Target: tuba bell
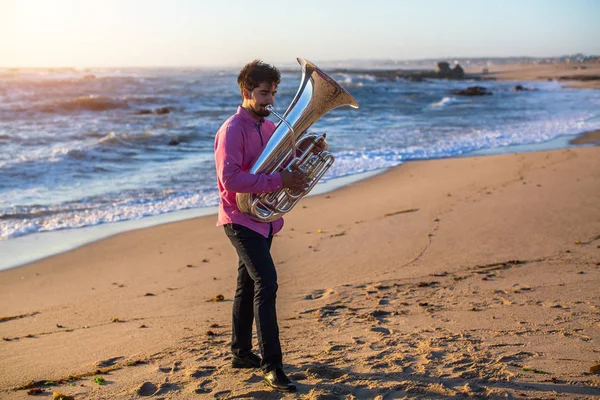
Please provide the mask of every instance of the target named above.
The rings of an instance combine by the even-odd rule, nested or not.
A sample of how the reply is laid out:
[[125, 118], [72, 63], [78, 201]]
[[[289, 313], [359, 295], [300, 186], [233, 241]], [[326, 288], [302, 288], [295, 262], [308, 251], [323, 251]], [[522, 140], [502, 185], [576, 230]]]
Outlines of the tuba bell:
[[268, 193], [236, 193], [236, 201], [239, 209], [256, 221], [269, 222], [277, 219], [291, 210], [300, 199], [309, 193], [334, 162], [334, 156], [326, 150], [318, 152], [313, 151], [316, 143], [326, 135], [306, 132], [314, 123], [331, 110], [341, 106], [360, 107], [352, 95], [312, 63], [301, 58], [296, 58], [302, 68], [302, 79], [299, 89], [283, 117], [277, 113], [269, 105], [268, 109], [280, 120], [269, 142], [248, 173], [255, 174], [273, 174], [286, 169], [290, 171], [296, 170], [305, 173], [309, 179], [307, 190], [294, 190], [287, 188]]

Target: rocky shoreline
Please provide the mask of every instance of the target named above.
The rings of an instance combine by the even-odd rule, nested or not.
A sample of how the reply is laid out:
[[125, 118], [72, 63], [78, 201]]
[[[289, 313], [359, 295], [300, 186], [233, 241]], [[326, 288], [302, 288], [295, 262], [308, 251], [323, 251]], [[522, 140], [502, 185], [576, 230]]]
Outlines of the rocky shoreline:
[[340, 69], [334, 69], [329, 72], [334, 73], [350, 73], [367, 74], [378, 79], [389, 80], [405, 79], [412, 81], [423, 81], [429, 79], [439, 79], [462, 80], [466, 79], [473, 80], [482, 80], [483, 78], [476, 74], [466, 74], [460, 64], [456, 64], [454, 68], [450, 68], [449, 63], [445, 62], [439, 62], [436, 70], [410, 69], [348, 69], [344, 68]]
[[[600, 83], [600, 63], [597, 59], [580, 63], [563, 63], [544, 65], [531, 64], [497, 67], [493, 66], [482, 68], [478, 71], [466, 70], [458, 63], [451, 69], [448, 62], [437, 62], [437, 69], [401, 69], [343, 68], [331, 69], [330, 73], [342, 73], [365, 74], [383, 80], [397, 80], [402, 79], [417, 82], [440, 79], [453, 80], [487, 81], [506, 80], [547, 80], [568, 81], [577, 83], [569, 87], [586, 87], [597, 88]], [[540, 71], [537, 76], [530, 76], [531, 69]], [[505, 74], [504, 69], [509, 70], [510, 74]], [[515, 90], [520, 90], [517, 86]]]

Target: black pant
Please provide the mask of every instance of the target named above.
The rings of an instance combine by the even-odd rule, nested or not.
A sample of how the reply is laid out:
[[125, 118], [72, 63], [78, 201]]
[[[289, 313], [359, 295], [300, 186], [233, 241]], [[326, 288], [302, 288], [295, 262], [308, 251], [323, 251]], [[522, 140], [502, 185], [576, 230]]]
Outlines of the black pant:
[[273, 237], [270, 232], [268, 239], [248, 228], [238, 224], [225, 224], [224, 228], [226, 234], [237, 251], [239, 259], [237, 285], [233, 306], [232, 340], [231, 347], [233, 354], [242, 358], [252, 350], [252, 323], [256, 320], [259, 347], [262, 355], [261, 368], [266, 372], [282, 365], [282, 357], [276, 311], [277, 274], [270, 250]]

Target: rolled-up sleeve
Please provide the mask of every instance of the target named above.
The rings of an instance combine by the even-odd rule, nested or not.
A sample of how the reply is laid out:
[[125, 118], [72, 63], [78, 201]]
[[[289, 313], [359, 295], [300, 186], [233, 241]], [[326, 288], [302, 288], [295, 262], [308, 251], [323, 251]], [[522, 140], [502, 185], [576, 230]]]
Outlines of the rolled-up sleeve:
[[264, 193], [276, 191], [283, 187], [281, 176], [277, 173], [269, 175], [261, 174], [256, 175], [243, 171], [242, 167], [243, 161], [244, 147], [243, 132], [235, 127], [228, 126], [219, 135], [215, 144], [215, 156], [217, 177], [226, 190], [238, 193]]

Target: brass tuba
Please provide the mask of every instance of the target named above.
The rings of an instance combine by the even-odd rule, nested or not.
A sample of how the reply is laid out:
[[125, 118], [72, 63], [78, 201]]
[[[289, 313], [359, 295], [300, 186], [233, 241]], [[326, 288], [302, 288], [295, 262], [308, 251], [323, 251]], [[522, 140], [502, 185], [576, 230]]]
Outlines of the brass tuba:
[[308, 133], [309, 127], [331, 110], [341, 106], [359, 107], [355, 99], [341, 86], [312, 63], [301, 58], [296, 58], [302, 68], [302, 78], [300, 86], [292, 102], [283, 116], [275, 112], [271, 106], [267, 107], [280, 121], [266, 147], [249, 172], [253, 174], [271, 174], [285, 170], [300, 170], [309, 177], [309, 185], [305, 191], [285, 188], [269, 193], [237, 193], [236, 200], [239, 209], [257, 221], [268, 222], [275, 220], [291, 210], [300, 199], [309, 193], [334, 162], [334, 156], [327, 151], [313, 152], [315, 145], [326, 134]]

